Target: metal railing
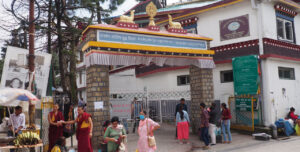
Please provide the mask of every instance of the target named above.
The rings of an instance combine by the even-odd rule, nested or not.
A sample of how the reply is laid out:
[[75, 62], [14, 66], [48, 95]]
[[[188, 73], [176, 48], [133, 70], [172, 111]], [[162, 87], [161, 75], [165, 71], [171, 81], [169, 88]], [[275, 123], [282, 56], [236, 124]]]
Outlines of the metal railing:
[[240, 130], [253, 131], [254, 131], [256, 125], [260, 125], [261, 123], [261, 111], [259, 98], [257, 96], [244, 95], [240, 96], [229, 97], [228, 103], [231, 113], [232, 117], [231, 122], [232, 122], [231, 127], [232, 128]]

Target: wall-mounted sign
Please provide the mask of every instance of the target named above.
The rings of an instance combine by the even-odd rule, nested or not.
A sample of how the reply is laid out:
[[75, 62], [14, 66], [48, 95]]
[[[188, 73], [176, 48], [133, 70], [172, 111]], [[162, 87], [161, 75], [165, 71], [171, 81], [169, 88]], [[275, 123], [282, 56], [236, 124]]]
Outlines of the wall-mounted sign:
[[249, 14], [245, 15], [229, 19], [223, 20], [220, 21], [220, 37], [221, 41], [232, 39], [249, 36], [250, 35], [249, 24]]
[[235, 95], [244, 95], [244, 94], [248, 95], [252, 95], [257, 94], [259, 80], [258, 69], [258, 57], [255, 55], [251, 55], [249, 56], [237, 57], [232, 59], [233, 72], [234, 82], [234, 87]]
[[147, 35], [130, 33], [120, 32], [110, 31], [98, 30], [98, 41], [103, 42], [110, 42], [126, 44], [131, 44], [144, 45], [153, 46], [166, 47], [192, 49], [201, 49], [206, 50], [207, 48], [206, 41], [202, 40], [198, 40], [186, 39], [181, 38], [167, 37], [152, 35]]
[[125, 118], [130, 119], [131, 115], [131, 101], [129, 101], [122, 99], [112, 99], [114, 100], [110, 100], [111, 106], [111, 116], [118, 116], [120, 118]]
[[[235, 101], [236, 99], [235, 107], [236, 105], [236, 110], [239, 111], [251, 111], [252, 104], [251, 103], [252, 98], [236, 98]], [[253, 107], [255, 111], [257, 107], [257, 98], [253, 98]]]
[[103, 101], [96, 101], [98, 102], [94, 102], [94, 108], [95, 110], [102, 109], [103, 109]]

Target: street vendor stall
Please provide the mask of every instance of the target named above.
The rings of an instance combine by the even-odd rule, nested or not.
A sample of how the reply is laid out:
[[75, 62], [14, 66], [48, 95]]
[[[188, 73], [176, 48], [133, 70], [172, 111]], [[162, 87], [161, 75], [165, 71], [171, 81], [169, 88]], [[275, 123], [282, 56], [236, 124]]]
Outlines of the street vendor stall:
[[[22, 133], [15, 137], [15, 133], [13, 131], [13, 136], [11, 137], [6, 137], [0, 136], [0, 151], [6, 149], [22, 149], [26, 148], [26, 149], [30, 148], [41, 147], [42, 145], [39, 135], [39, 130], [36, 129], [35, 126], [30, 126], [26, 128], [21, 129]], [[9, 88], [2, 88], [4, 89], [0, 89], [0, 106], [13, 107], [15, 107], [21, 104], [21, 102], [28, 102], [31, 104], [36, 104], [39, 100], [37, 97], [30, 92], [26, 90], [21, 89]], [[12, 113], [9, 107], [8, 109], [9, 115]], [[14, 123], [10, 119], [12, 127], [14, 127]], [[8, 132], [8, 127], [7, 130]]]

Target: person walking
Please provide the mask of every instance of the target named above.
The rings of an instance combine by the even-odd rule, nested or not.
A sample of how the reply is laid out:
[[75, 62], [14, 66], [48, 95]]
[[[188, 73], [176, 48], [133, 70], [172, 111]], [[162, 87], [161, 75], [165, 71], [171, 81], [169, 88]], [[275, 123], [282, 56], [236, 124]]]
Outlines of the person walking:
[[[221, 106], [222, 110], [222, 114], [221, 118], [222, 122], [221, 123], [223, 136], [224, 138], [224, 142], [222, 143], [231, 143], [232, 139], [231, 133], [230, 130], [230, 124], [231, 114], [229, 109], [228, 109], [226, 104], [224, 103], [222, 103]], [[228, 139], [227, 141], [226, 131], [228, 135]]]
[[[187, 105], [185, 104], [185, 100], [186, 99], [182, 98], [180, 99], [180, 103], [176, 105], [175, 114], [175, 124], [176, 122], [176, 116], [179, 111], [181, 106], [183, 106], [183, 110], [187, 112], [188, 110], [187, 109]], [[177, 139], [177, 127], [176, 125], [175, 139]]]
[[180, 144], [183, 144], [184, 143], [183, 140], [185, 140], [185, 143], [190, 144], [189, 143], [188, 141], [189, 137], [189, 127], [190, 121], [188, 113], [184, 110], [183, 111], [183, 106], [180, 106], [180, 108], [179, 112], [177, 112], [176, 118], [176, 122], [177, 130], [178, 140], [180, 140]]
[[78, 143], [78, 152], [93, 152], [91, 141], [93, 128], [93, 123], [91, 117], [91, 115], [85, 112], [84, 111], [84, 107], [82, 106], [80, 106], [77, 108], [78, 116], [75, 120], [64, 122], [64, 124], [72, 124], [77, 123], [76, 136]]
[[143, 112], [143, 107], [141, 103], [137, 101], [137, 99], [135, 96], [134, 99], [131, 104], [131, 117], [134, 121], [133, 131], [131, 132], [135, 133], [136, 127], [139, 126], [139, 114], [142, 110]]
[[146, 112], [144, 111], [140, 113], [140, 121], [138, 131], [139, 137], [137, 147], [137, 151], [140, 152], [153, 152], [155, 151], [157, 147], [156, 146], [150, 147], [149, 146], [148, 142], [148, 137], [152, 137], [154, 136], [153, 132], [159, 128], [160, 128], [160, 125], [152, 120], [153, 119], [147, 118], [146, 117]]
[[216, 145], [216, 133], [215, 135], [217, 120], [218, 122], [217, 118], [219, 113], [216, 108], [216, 104], [214, 103], [212, 103], [210, 108], [209, 109], [209, 135], [211, 139], [211, 146]]
[[201, 135], [203, 142], [204, 140], [205, 146], [202, 148], [205, 150], [209, 149], [209, 136], [208, 132], [209, 122], [209, 116], [208, 112], [206, 108], [206, 105], [204, 103], [200, 103], [201, 117], [200, 115], [201, 121], [200, 120]]
[[49, 128], [49, 132], [48, 136], [49, 140], [49, 145], [48, 152], [50, 152], [54, 146], [56, 142], [63, 134], [63, 126], [62, 122], [64, 119], [62, 114], [63, 113], [59, 111], [59, 107], [58, 103], [55, 103], [53, 107], [53, 111], [48, 114], [48, 121], [50, 125]]
[[107, 151], [110, 152], [117, 152], [126, 151], [126, 148], [123, 141], [125, 140], [126, 136], [126, 132], [123, 126], [124, 125], [119, 124], [120, 122], [118, 117], [116, 116], [114, 116], [111, 120], [111, 124], [106, 130], [104, 136], [104, 138], [107, 142]]

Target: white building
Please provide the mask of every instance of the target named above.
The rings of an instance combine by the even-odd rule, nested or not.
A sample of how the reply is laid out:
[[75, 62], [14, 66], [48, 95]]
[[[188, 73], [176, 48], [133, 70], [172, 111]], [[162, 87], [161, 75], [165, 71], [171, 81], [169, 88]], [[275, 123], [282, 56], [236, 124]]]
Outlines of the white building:
[[[288, 112], [290, 107], [295, 107], [296, 113], [300, 114], [300, 14], [300, 3], [296, 0], [213, 0], [215, 1], [198, 2], [172, 6], [159, 9], [156, 18], [156, 22], [164, 31], [167, 26], [168, 22], [167, 14], [171, 14], [176, 21], [181, 22], [184, 28], [191, 32], [209, 36], [213, 39], [210, 45], [211, 49], [216, 51], [214, 59], [217, 67], [213, 70], [214, 88], [214, 94], [215, 100], [227, 103], [228, 97], [234, 95], [234, 91], [232, 59], [234, 57], [250, 55], [258, 55], [260, 59], [261, 70], [262, 110], [262, 114], [263, 124], [267, 126], [275, 122], [276, 119], [285, 117]], [[132, 67], [128, 69], [124, 67], [112, 71], [110, 77], [110, 92], [116, 94], [120, 91], [125, 90], [142, 90], [146, 85], [149, 89], [158, 90], [189, 90], [188, 79], [189, 71], [189, 67], [166, 67], [158, 68], [154, 66], [151, 68], [147, 67]], [[143, 6], [133, 7], [136, 9], [135, 20], [141, 26], [146, 26], [148, 17], [142, 10], [147, 3], [143, 3]], [[78, 88], [84, 90], [84, 85]]]

